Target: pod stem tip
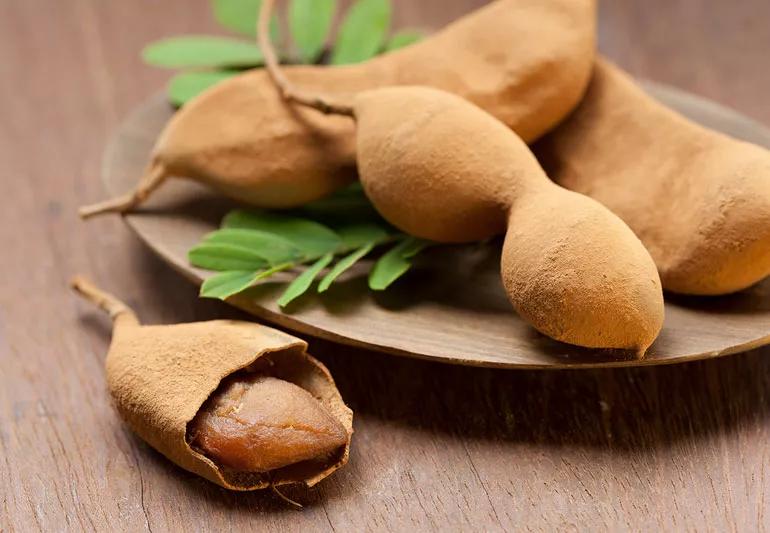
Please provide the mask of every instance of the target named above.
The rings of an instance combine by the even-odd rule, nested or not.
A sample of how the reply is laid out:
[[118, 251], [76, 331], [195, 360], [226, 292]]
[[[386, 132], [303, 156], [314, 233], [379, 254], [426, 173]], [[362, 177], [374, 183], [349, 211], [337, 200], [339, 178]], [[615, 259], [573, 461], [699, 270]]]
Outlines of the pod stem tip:
[[109, 213], [123, 213], [134, 209], [146, 200], [153, 191], [159, 187], [168, 176], [166, 169], [162, 164], [152, 163], [145, 173], [135, 190], [131, 193], [112, 199], [87, 206], [81, 207], [78, 211], [79, 216], [83, 219], [87, 219], [99, 215]]
[[139, 323], [137, 318], [133, 311], [123, 302], [116, 297], [98, 288], [83, 276], [77, 275], [71, 279], [70, 284], [71, 288], [85, 299], [94, 304], [101, 309], [109, 314], [112, 320], [117, 322], [118, 318], [125, 317], [130, 322], [137, 324]]

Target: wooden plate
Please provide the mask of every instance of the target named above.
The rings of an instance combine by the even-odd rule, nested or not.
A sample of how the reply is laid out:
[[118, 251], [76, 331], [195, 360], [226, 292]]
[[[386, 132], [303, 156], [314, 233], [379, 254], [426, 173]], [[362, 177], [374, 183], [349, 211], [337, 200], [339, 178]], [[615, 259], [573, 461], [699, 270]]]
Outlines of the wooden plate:
[[[583, 349], [556, 342], [535, 332], [514, 314], [503, 291], [499, 276], [499, 244], [439, 248], [424, 255], [411, 273], [384, 293], [372, 293], [366, 288], [365, 265], [346, 276], [322, 296], [312, 293], [282, 314], [275, 301], [287, 278], [276, 278], [251, 290], [247, 294], [230, 299], [232, 304], [267, 321], [298, 332], [390, 353], [465, 365], [525, 368], [603, 367], [666, 364], [709, 358], [745, 351], [770, 342], [770, 280], [736, 295], [716, 298], [667, 297], [665, 327], [645, 359], [637, 360], [624, 353]], [[186, 251], [206, 233], [216, 228], [222, 216], [233, 204], [185, 180], [174, 180], [163, 186], [141, 212], [124, 217], [127, 223], [151, 249], [186, 277], [199, 284], [207, 273], [188, 266]], [[112, 141], [104, 159], [103, 176], [109, 196], [131, 190], [142, 171], [156, 137], [173, 112], [162, 94], [156, 96], [137, 109], [127, 120]], [[758, 124], [716, 104], [672, 88], [649, 83], [645, 85], [653, 95], [699, 123], [770, 148], [770, 132]]]

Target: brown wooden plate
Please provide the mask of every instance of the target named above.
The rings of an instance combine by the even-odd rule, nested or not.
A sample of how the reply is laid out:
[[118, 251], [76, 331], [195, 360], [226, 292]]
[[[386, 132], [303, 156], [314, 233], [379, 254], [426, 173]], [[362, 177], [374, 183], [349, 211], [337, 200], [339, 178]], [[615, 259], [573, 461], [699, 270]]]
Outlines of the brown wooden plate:
[[[465, 365], [519, 368], [603, 367], [666, 364], [710, 358], [744, 351], [770, 343], [770, 279], [740, 294], [715, 298], [667, 296], [665, 325], [660, 336], [642, 361], [621, 352], [582, 349], [554, 341], [537, 333], [517, 317], [505, 297], [499, 276], [499, 243], [435, 248], [424, 254], [416, 263], [414, 270], [382, 294], [369, 291], [366, 282], [367, 263], [359, 264], [322, 295], [308, 294], [283, 313], [275, 302], [289, 278], [279, 275], [228, 302], [262, 319], [297, 332], [389, 353]], [[186, 180], [172, 180], [161, 189], [140, 212], [125, 217], [126, 222], [153, 251], [197, 285], [210, 273], [189, 266], [185, 253], [206, 233], [217, 228], [221, 218], [234, 204]], [[126, 121], [109, 145], [103, 165], [103, 177], [109, 196], [132, 190], [146, 163], [155, 138], [174, 111], [161, 94], [139, 107]], [[770, 130], [734, 112], [709, 101], [669, 87], [646, 82], [645, 87], [660, 100], [702, 124], [770, 148]]]

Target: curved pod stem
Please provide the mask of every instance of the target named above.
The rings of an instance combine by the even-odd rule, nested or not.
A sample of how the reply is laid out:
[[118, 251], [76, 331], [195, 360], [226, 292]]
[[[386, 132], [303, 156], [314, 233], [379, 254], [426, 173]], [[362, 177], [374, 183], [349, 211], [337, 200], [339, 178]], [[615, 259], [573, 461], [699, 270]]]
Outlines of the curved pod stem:
[[123, 213], [132, 210], [145, 201], [151, 193], [155, 190], [169, 177], [166, 168], [162, 165], [153, 162], [150, 166], [134, 191], [123, 196], [80, 208], [79, 213], [81, 218], [86, 219], [98, 215], [108, 213]]
[[136, 326], [140, 325], [139, 321], [134, 311], [123, 302], [116, 297], [98, 288], [89, 281], [80, 276], [76, 276], [71, 281], [71, 287], [86, 300], [94, 304], [99, 308], [107, 313], [116, 325], [132, 325]]
[[257, 23], [257, 39], [265, 60], [265, 66], [269, 76], [280, 92], [283, 99], [290, 103], [314, 109], [324, 114], [341, 115], [355, 118], [353, 105], [335, 102], [323, 96], [304, 92], [293, 85], [279, 68], [279, 64], [276, 54], [269, 37], [269, 23], [275, 0], [263, 0]]

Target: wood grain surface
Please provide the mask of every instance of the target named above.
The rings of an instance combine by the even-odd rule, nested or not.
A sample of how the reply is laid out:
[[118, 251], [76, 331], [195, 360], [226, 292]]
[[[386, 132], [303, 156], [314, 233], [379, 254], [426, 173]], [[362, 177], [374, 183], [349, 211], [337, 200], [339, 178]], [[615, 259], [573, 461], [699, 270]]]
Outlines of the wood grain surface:
[[[238, 315], [226, 306], [197, 300], [195, 288], [148, 252], [116, 218], [82, 224], [75, 216], [76, 205], [103, 198], [99, 169], [104, 144], [127, 112], [159, 87], [168, 74], [142, 66], [136, 53], [145, 42], [170, 33], [214, 31], [204, 0], [109, 2], [102, 0], [0, 0], [0, 155], [4, 203], [0, 218], [0, 531], [223, 531], [252, 529], [292, 531], [527, 530], [764, 531], [770, 524], [770, 353], [767, 349], [725, 359], [659, 368], [546, 372], [469, 369], [384, 356], [311, 339], [312, 352], [328, 364], [356, 415], [351, 464], [314, 489], [288, 492], [306, 507], [296, 512], [271, 493], [233, 494], [178, 470], [124, 429], [107, 399], [102, 362], [110, 338], [108, 321], [71, 296], [65, 286], [70, 275], [81, 271], [129, 301], [147, 322], [176, 322]], [[768, 53], [770, 5], [766, 0], [606, 0], [601, 4], [601, 50], [638, 76], [669, 83], [714, 99], [770, 125]], [[480, 3], [458, 0], [400, 1], [398, 23], [442, 24]]]

